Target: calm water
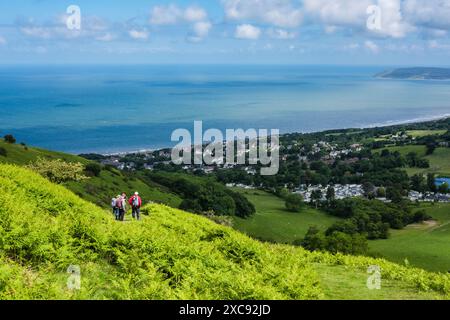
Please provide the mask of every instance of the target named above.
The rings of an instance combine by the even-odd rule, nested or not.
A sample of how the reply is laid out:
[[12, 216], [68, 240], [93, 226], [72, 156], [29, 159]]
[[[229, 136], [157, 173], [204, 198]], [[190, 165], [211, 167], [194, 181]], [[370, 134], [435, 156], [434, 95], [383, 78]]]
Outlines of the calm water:
[[450, 114], [450, 82], [380, 80], [372, 77], [384, 67], [269, 66], [111, 66], [83, 67], [0, 67], [0, 134], [13, 133], [18, 139], [32, 145], [74, 153], [87, 152], [107, 152], [128, 151], [170, 146], [174, 144], [170, 140], [171, 132], [177, 128], [192, 128], [194, 120], [203, 120], [205, 128], [258, 128], [279, 129], [283, 132], [307, 132], [327, 129], [384, 125], [399, 122], [431, 118]]

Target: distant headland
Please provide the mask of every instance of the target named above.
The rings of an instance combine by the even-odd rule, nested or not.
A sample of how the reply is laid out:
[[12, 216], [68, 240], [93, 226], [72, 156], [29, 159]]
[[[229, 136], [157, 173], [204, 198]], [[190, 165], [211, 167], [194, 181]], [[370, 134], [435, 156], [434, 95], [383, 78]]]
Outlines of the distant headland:
[[422, 67], [415, 67], [413, 68], [400, 68], [383, 72], [374, 76], [378, 78], [391, 79], [421, 80], [450, 80], [450, 68], [444, 68]]

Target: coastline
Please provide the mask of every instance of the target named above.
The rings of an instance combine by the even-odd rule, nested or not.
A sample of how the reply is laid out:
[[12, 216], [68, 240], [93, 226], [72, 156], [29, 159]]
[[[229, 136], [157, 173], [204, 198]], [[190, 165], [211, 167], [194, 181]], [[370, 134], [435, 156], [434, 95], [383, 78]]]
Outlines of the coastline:
[[[446, 114], [421, 118], [417, 118], [406, 120], [393, 120], [382, 123], [376, 123], [369, 125], [365, 125], [360, 127], [356, 127], [338, 128], [316, 131], [302, 132], [296, 131], [280, 134], [281, 136], [291, 134], [310, 134], [330, 131], [341, 130], [360, 129], [362, 130], [367, 129], [380, 128], [393, 127], [403, 125], [407, 125], [425, 123], [435, 121], [444, 120], [450, 118], [450, 113], [446, 113]], [[108, 157], [113, 156], [123, 156], [142, 153], [147, 153], [165, 150], [170, 149], [173, 147], [167, 146], [160, 148], [144, 148], [137, 150], [124, 151], [107, 153], [97, 153], [100, 155]]]

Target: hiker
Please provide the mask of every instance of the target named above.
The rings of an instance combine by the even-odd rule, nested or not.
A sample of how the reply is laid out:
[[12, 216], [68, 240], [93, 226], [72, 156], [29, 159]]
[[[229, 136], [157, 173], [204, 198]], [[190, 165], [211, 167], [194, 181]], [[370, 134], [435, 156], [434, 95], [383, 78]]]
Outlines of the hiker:
[[135, 220], [140, 220], [140, 210], [142, 203], [142, 201], [140, 197], [138, 192], [135, 192], [134, 196], [130, 197], [129, 202], [132, 208], [132, 217], [135, 218], [137, 219]]
[[111, 206], [113, 215], [116, 219], [117, 221], [117, 214], [118, 210], [117, 209], [116, 202], [117, 198], [112, 198], [111, 202]]
[[123, 194], [117, 199], [116, 204], [119, 210], [119, 219], [117, 220], [124, 221], [126, 210], [126, 199], [127, 197], [125, 193], [121, 193]]
[[113, 198], [111, 204], [111, 205], [113, 208], [113, 213], [116, 221], [117, 219], [117, 222], [120, 218], [120, 210], [119, 206], [122, 206], [121, 197], [120, 195], [117, 195], [116, 198]]

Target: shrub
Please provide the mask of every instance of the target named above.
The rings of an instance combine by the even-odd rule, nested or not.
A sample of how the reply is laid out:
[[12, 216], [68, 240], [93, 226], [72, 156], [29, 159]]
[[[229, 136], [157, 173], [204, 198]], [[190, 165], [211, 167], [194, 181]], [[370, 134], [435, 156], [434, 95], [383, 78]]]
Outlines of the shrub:
[[183, 200], [179, 207], [182, 210], [194, 213], [200, 213], [202, 212], [202, 208], [200, 204], [199, 204], [197, 200], [190, 199], [187, 199]]
[[83, 174], [84, 168], [81, 163], [69, 163], [65, 162], [60, 159], [52, 160], [42, 158], [38, 158], [36, 161], [27, 166], [30, 169], [38, 173], [52, 182], [57, 183], [64, 183], [70, 181], [82, 181], [88, 178]]
[[87, 164], [85, 170], [88, 175], [98, 177], [100, 174], [102, 170], [102, 166], [98, 163], [94, 162], [90, 162], [92, 163]]
[[304, 203], [302, 195], [292, 194], [286, 197], [285, 205], [287, 209], [288, 210], [294, 212], [300, 212], [304, 206]]
[[12, 144], [16, 143], [16, 140], [13, 135], [9, 134], [4, 136], [4, 141], [8, 143]]
[[0, 156], [7, 157], [7, 150], [5, 148], [1, 147], [0, 148]]

